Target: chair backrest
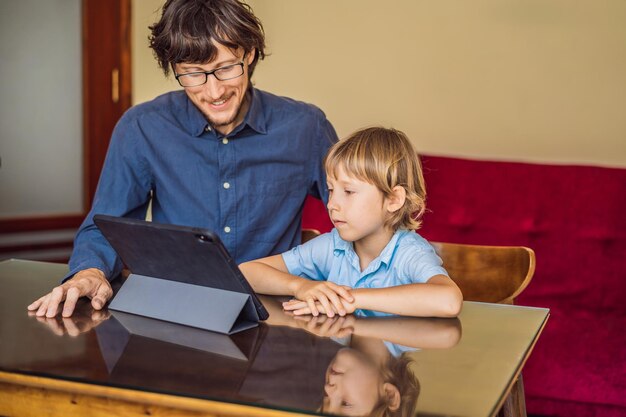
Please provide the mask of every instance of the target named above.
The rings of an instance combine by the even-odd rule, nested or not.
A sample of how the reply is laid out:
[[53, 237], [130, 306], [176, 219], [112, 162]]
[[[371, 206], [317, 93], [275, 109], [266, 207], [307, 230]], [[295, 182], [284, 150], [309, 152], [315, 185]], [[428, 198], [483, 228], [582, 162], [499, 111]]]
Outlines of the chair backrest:
[[[532, 249], [520, 246], [491, 246], [458, 244], [442, 242], [430, 242], [443, 261], [443, 265], [461, 290], [464, 300], [509, 304], [513, 304], [516, 297], [524, 290], [531, 280], [535, 270], [535, 255]], [[317, 229], [302, 229], [302, 243], [312, 239], [321, 234]]]
[[513, 304], [515, 299], [526, 287], [532, 278], [535, 268], [535, 255], [532, 249], [519, 246], [490, 246], [457, 244], [441, 242], [430, 242], [443, 261], [443, 266], [462, 291], [464, 300], [509, 304]]
[[306, 229], [302, 229], [301, 239], [302, 243], [304, 243], [320, 235], [321, 233], [319, 230], [307, 228]]

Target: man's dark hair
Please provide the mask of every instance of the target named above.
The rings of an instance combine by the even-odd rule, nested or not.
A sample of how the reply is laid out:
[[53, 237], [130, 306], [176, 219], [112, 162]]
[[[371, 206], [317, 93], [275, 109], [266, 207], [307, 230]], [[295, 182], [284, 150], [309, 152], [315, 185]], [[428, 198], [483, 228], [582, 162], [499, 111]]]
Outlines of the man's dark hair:
[[256, 49], [255, 59], [249, 67], [249, 73], [251, 77], [257, 62], [265, 57], [265, 45], [264, 32], [261, 22], [253, 13], [249, 5], [237, 0], [167, 0], [162, 9], [162, 16], [158, 22], [151, 26], [150, 45], [159, 64], [166, 76], [170, 73], [170, 67], [177, 63], [207, 63], [214, 59], [217, 53], [217, 48], [213, 45], [212, 40], [234, 50], [241, 46], [247, 54]]

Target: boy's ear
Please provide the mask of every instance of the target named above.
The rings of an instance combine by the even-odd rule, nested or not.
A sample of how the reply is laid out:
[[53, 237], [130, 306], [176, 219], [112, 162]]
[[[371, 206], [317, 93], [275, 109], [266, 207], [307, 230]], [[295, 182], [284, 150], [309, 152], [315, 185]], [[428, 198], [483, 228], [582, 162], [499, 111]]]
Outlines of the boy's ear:
[[388, 212], [392, 213], [397, 211], [402, 208], [406, 200], [406, 192], [405, 188], [399, 185], [394, 186], [391, 195], [386, 198], [386, 208]]
[[387, 405], [390, 411], [397, 411], [401, 404], [401, 396], [399, 391], [397, 387], [390, 383], [383, 383], [383, 390]]

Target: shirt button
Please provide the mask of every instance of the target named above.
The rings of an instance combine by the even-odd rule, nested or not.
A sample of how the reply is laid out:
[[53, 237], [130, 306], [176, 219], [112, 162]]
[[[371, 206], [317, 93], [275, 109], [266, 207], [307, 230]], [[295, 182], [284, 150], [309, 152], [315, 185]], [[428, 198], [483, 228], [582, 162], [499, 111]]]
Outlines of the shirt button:
[[212, 130], [210, 126], [208, 125], [207, 125], [204, 130], [206, 131], [204, 132], [210, 132]]
[[227, 226], [225, 228], [224, 226], [224, 231], [225, 233], [229, 233], [231, 232], [231, 228]]
[[230, 184], [228, 182], [224, 182], [223, 185], [223, 186], [225, 189], [229, 189], [230, 188]]
[[226, 145], [227, 144], [229, 143], [229, 139], [227, 138], [223, 138], [222, 141], [222, 143]]

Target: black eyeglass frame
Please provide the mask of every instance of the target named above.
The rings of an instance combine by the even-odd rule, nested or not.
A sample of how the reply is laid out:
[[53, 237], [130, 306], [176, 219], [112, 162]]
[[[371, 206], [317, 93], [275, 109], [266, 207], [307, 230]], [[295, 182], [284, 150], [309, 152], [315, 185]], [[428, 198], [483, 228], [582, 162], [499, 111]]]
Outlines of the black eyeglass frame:
[[[174, 74], [177, 81], [181, 87], [195, 87], [203, 85], [207, 83], [209, 75], [213, 75], [218, 81], [225, 81], [234, 79], [240, 77], [245, 73], [244, 66], [245, 58], [247, 54], [243, 54], [242, 61], [237, 63], [228, 65], [221, 67], [208, 71], [199, 71], [181, 74], [179, 74], [173, 69]], [[191, 86], [185, 86], [178, 78], [191, 75], [198, 75], [200, 74], [204, 74], [205, 78], [204, 82]], [[241, 74], [232, 77], [226, 78], [221, 78], [216, 75], [216, 72], [221, 70], [228, 69], [235, 67], [236, 66], [241, 66]]]

